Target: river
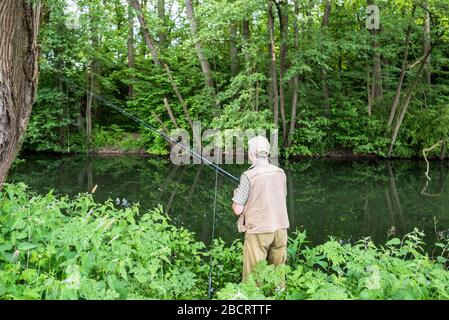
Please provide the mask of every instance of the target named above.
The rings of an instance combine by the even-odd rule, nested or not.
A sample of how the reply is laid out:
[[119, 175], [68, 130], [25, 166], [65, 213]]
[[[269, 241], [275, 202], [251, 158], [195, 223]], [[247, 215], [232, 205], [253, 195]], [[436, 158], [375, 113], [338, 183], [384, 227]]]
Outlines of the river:
[[[430, 172], [431, 181], [426, 187], [425, 163], [421, 161], [395, 161], [375, 160], [365, 161], [318, 159], [281, 164], [287, 174], [288, 184], [287, 204], [292, 233], [295, 229], [306, 230], [311, 245], [322, 243], [332, 236], [343, 242], [354, 242], [363, 237], [370, 236], [376, 243], [383, 244], [389, 238], [402, 236], [416, 227], [426, 233], [425, 240], [430, 246], [439, 239], [449, 237], [449, 211], [448, 164], [443, 162], [432, 162]], [[160, 204], [174, 223], [195, 232], [197, 239], [209, 243], [211, 238], [215, 180], [215, 172], [204, 165], [177, 166], [161, 158], [130, 156], [101, 156], [28, 154], [21, 157], [26, 160], [11, 170], [9, 181], [26, 183], [34, 193], [45, 194], [52, 188], [56, 194], [67, 194], [71, 196], [90, 191], [98, 184], [94, 197], [98, 201], [112, 200], [120, 208], [138, 202], [142, 212], [149, 210]], [[232, 193], [235, 185], [218, 175], [216, 235], [227, 241], [240, 237], [236, 230], [235, 219], [230, 209]], [[224, 169], [237, 176], [246, 169], [248, 165], [222, 165]]]

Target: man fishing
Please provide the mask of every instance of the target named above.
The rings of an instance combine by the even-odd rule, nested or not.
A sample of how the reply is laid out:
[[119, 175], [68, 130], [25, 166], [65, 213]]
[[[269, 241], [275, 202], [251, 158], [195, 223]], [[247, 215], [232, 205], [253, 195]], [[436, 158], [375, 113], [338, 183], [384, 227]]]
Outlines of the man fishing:
[[286, 262], [287, 232], [289, 225], [286, 203], [287, 190], [286, 185], [286, 176], [283, 170], [269, 163], [270, 144], [264, 136], [257, 136], [249, 140], [248, 156], [252, 166], [241, 175], [239, 187], [234, 192], [232, 209], [239, 218], [238, 227], [240, 232], [245, 232], [245, 238], [243, 252], [243, 274], [242, 281], [246, 281], [250, 273], [258, 262], [265, 260], [270, 264], [280, 265]]

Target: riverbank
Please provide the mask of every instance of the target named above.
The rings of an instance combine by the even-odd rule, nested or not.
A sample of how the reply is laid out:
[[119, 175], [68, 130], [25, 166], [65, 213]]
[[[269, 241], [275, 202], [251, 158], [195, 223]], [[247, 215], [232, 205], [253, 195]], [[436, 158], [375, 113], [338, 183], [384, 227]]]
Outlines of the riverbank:
[[[125, 131], [124, 129], [116, 125], [112, 125], [108, 127], [98, 127], [94, 130], [90, 140], [87, 144], [86, 138], [78, 135], [75, 141], [65, 147], [55, 145], [35, 148], [37, 146], [27, 143], [24, 144], [25, 152], [48, 152], [60, 154], [84, 154], [107, 155], [138, 155], [150, 157], [158, 156], [165, 158], [169, 158], [170, 150], [169, 145], [161, 138], [155, 139], [143, 133]], [[333, 147], [323, 148], [318, 152], [313, 152], [306, 148], [302, 152], [298, 151], [292, 152], [291, 148], [280, 148], [278, 156], [282, 161], [300, 161], [306, 159], [322, 159], [365, 160], [424, 160], [422, 150], [409, 153], [409, 156], [386, 156], [387, 146], [385, 146], [385, 150], [379, 149], [376, 153], [364, 152], [358, 152], [354, 149], [341, 146], [331, 146]], [[437, 161], [447, 160], [446, 150], [442, 153], [439, 148], [435, 148], [431, 153], [427, 155], [428, 160]], [[225, 156], [223, 153], [223, 160]]]
[[[393, 157], [388, 158], [373, 154], [356, 154], [348, 152], [331, 151], [321, 155], [311, 155], [291, 156], [288, 158], [281, 156], [279, 160], [286, 162], [298, 162], [304, 160], [318, 160], [323, 159], [349, 161], [365, 161], [363, 160], [372, 161], [406, 160], [417, 161], [424, 161], [424, 157], [420, 156], [406, 157]], [[148, 150], [142, 148], [138, 149], [125, 150], [112, 147], [102, 147], [97, 149], [93, 149], [89, 151], [81, 152], [69, 152], [45, 151], [25, 150], [22, 154], [48, 154], [57, 156], [60, 155], [94, 155], [107, 157], [108, 156], [125, 156], [129, 155], [134, 156], [139, 156], [147, 158], [158, 158], [166, 160], [170, 159], [169, 155], [165, 154], [148, 152]], [[448, 161], [448, 158], [441, 158], [438, 156], [429, 156], [426, 158], [430, 161]], [[245, 163], [249, 162], [245, 154], [245, 156]], [[222, 161], [224, 164], [224, 155]]]
[[[0, 299], [204, 299], [207, 295], [208, 265], [209, 254], [213, 256], [213, 286], [216, 299], [449, 299], [449, 273], [447, 266], [448, 241], [437, 244], [432, 255], [423, 253], [422, 233], [416, 230], [400, 239], [392, 238], [383, 246], [376, 246], [367, 238], [351, 244], [331, 239], [322, 245], [308, 247], [306, 232], [292, 232], [289, 244], [287, 266], [279, 267], [260, 265], [248, 283], [240, 284], [242, 244], [239, 240], [229, 245], [216, 239], [212, 251], [203, 243], [195, 241], [193, 233], [183, 228], [173, 226], [169, 218], [158, 208], [141, 214], [137, 205], [120, 210], [111, 202], [97, 203], [87, 194], [71, 198], [54, 196], [51, 192], [46, 195], [36, 195], [28, 193], [26, 186], [20, 183], [6, 186], [0, 198]], [[285, 278], [287, 289], [280, 289]]]

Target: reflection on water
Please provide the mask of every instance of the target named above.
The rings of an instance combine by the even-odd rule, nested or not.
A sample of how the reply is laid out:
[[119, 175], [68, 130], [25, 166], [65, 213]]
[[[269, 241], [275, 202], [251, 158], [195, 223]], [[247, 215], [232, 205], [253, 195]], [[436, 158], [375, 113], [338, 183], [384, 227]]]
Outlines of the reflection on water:
[[[314, 244], [321, 243], [333, 236], [343, 241], [354, 241], [369, 235], [378, 243], [384, 243], [389, 237], [400, 236], [416, 227], [425, 231], [427, 243], [434, 243], [438, 238], [448, 236], [449, 224], [449, 191], [446, 185], [448, 178], [447, 163], [437, 162], [431, 164], [431, 180], [426, 187], [425, 162], [407, 161], [376, 161], [366, 162], [326, 160], [306, 160], [300, 162], [281, 165], [286, 171], [288, 182], [288, 197], [287, 202], [292, 230], [307, 228], [308, 239]], [[215, 173], [210, 168], [198, 165], [186, 166], [176, 166], [163, 159], [127, 156], [113, 157], [55, 156], [38, 154], [25, 156], [26, 161], [11, 172], [9, 181], [24, 181], [36, 193], [46, 193], [51, 189], [60, 194], [76, 195], [80, 192], [88, 192], [98, 184], [94, 197], [99, 201], [113, 200], [117, 207], [127, 206], [138, 201], [143, 212], [161, 204], [174, 223], [195, 231], [199, 240], [210, 242], [215, 180]], [[230, 209], [232, 191], [236, 187], [227, 180], [219, 176], [218, 182], [216, 234], [228, 241], [240, 236], [236, 231], [235, 220]], [[224, 165], [223, 168], [238, 176], [248, 166]]]

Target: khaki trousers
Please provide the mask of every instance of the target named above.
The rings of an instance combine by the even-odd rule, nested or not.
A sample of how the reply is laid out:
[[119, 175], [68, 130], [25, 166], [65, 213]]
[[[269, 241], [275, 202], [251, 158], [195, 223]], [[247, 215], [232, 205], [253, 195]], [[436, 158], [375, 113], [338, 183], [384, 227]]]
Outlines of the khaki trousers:
[[286, 259], [287, 235], [287, 229], [280, 229], [275, 232], [270, 233], [250, 234], [245, 234], [245, 238], [243, 250], [243, 274], [242, 281], [245, 282], [249, 274], [254, 268], [259, 261], [267, 260], [269, 264], [279, 265], [285, 263]]

